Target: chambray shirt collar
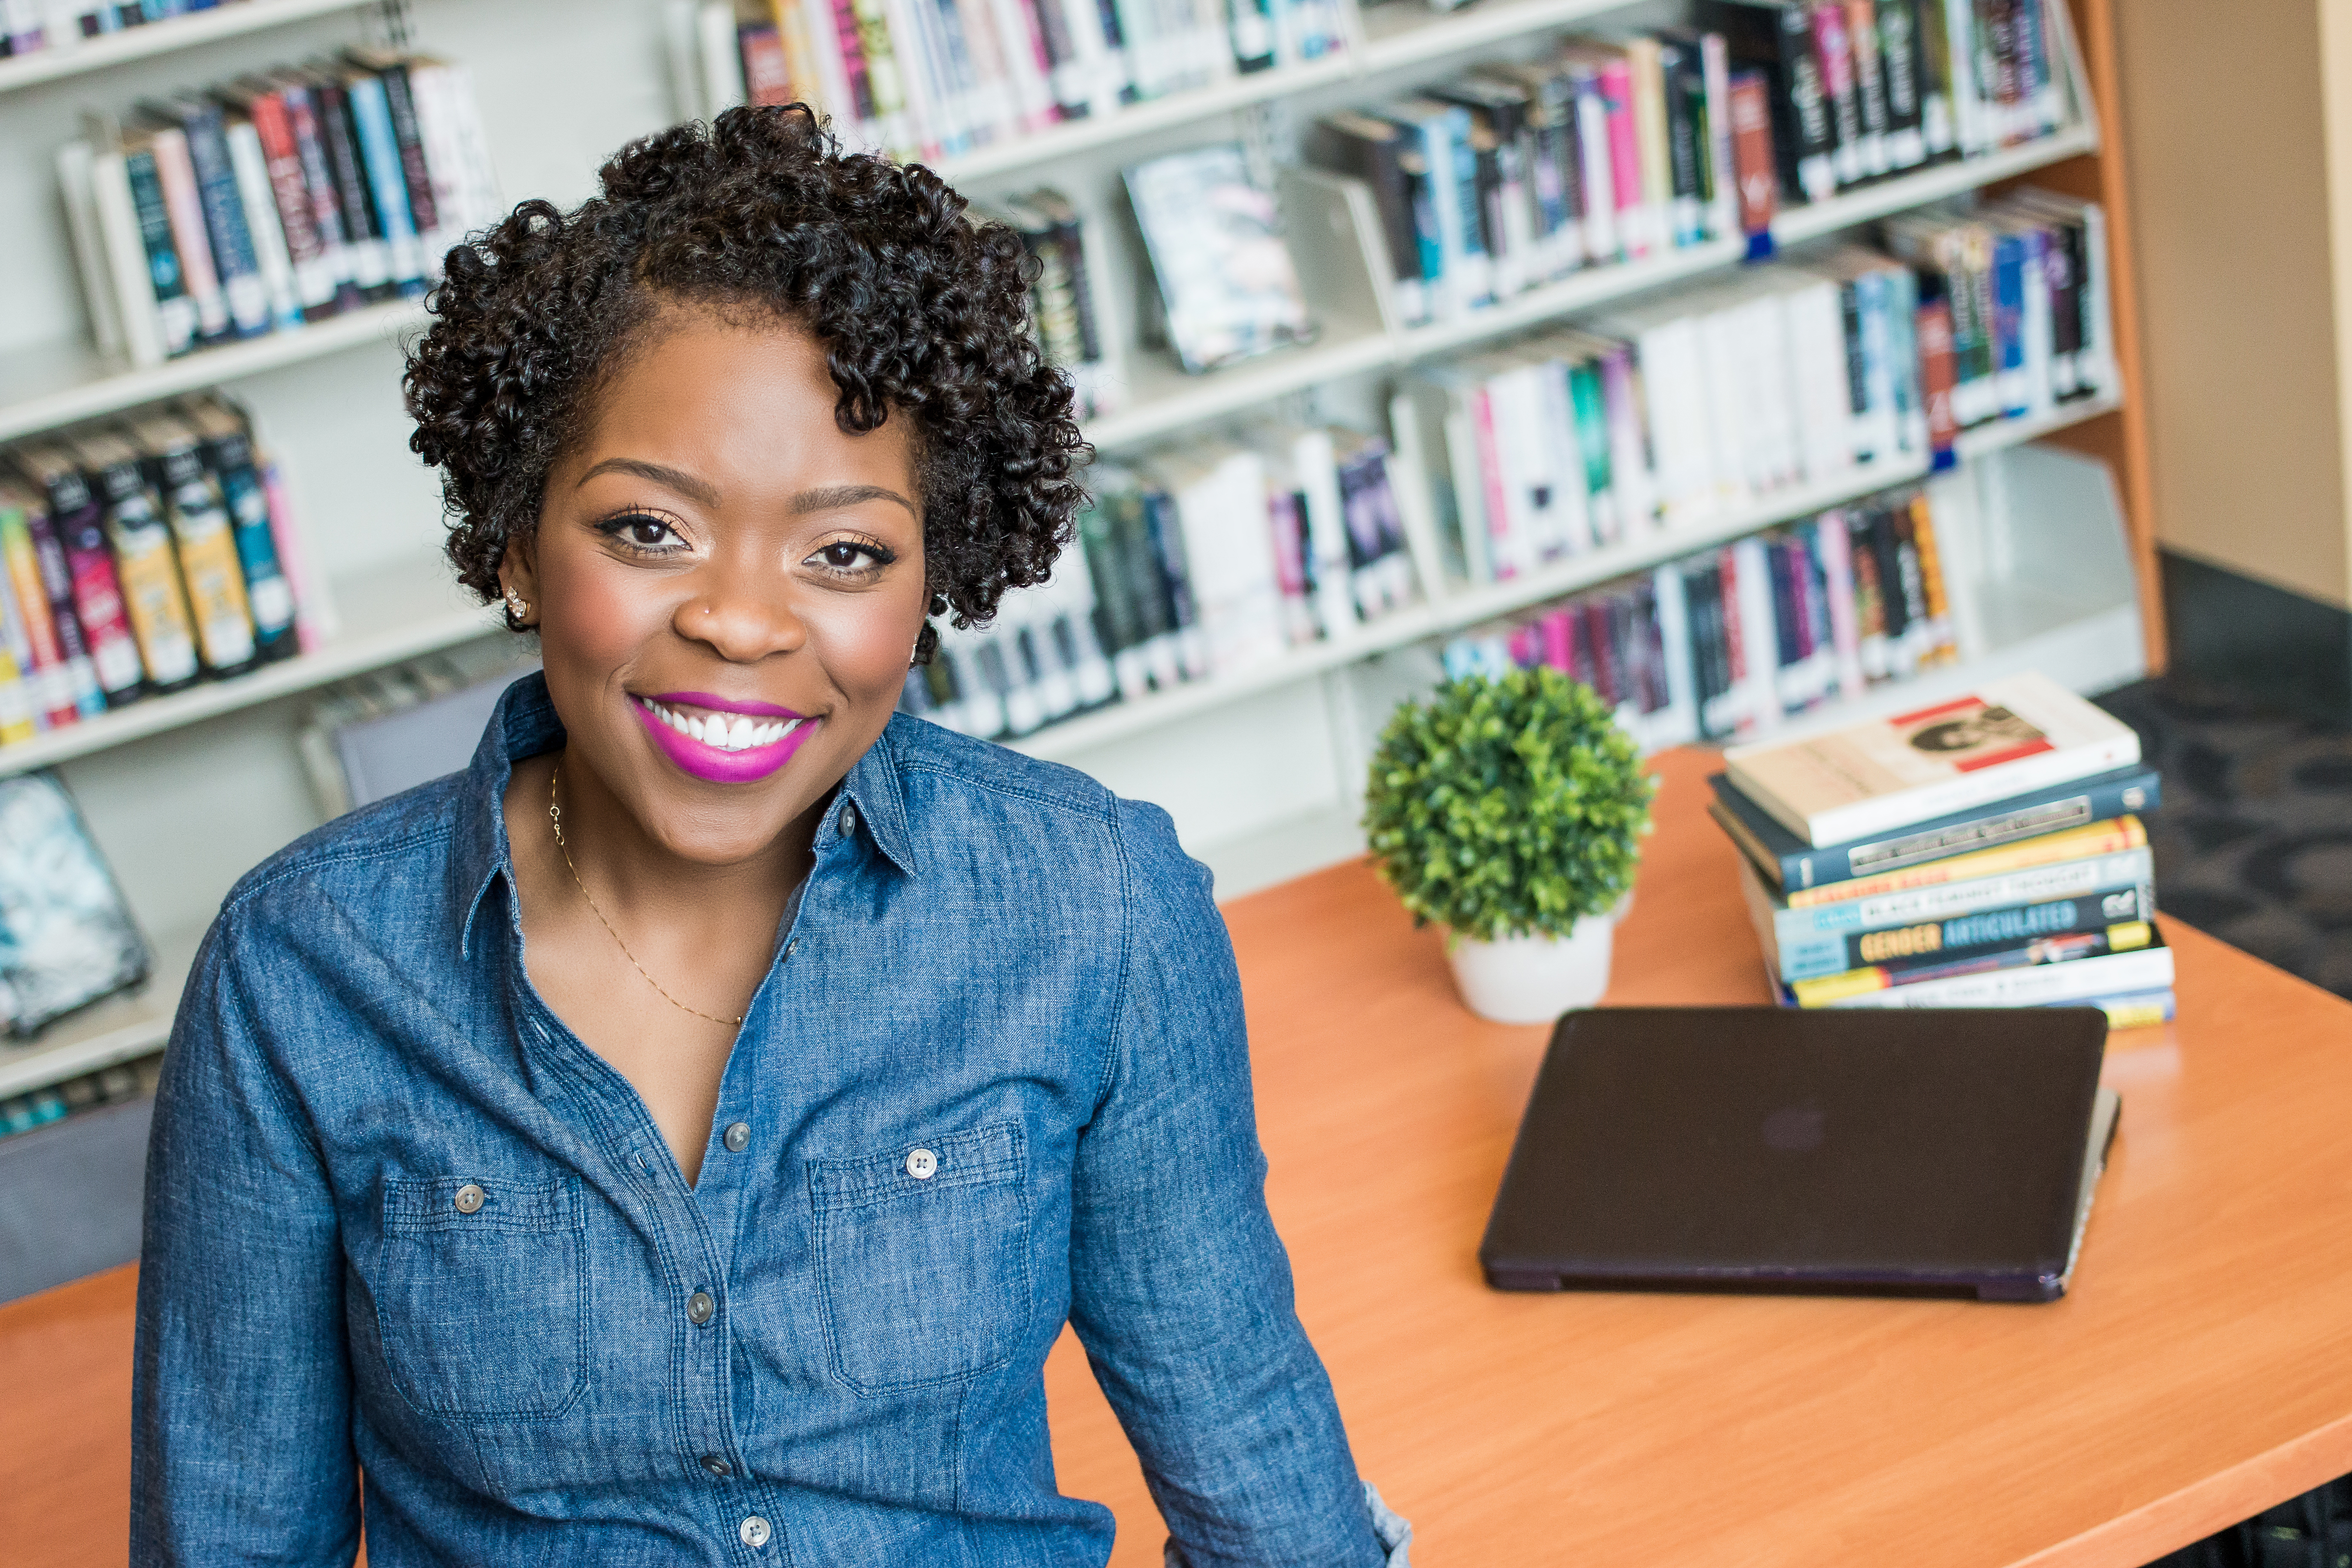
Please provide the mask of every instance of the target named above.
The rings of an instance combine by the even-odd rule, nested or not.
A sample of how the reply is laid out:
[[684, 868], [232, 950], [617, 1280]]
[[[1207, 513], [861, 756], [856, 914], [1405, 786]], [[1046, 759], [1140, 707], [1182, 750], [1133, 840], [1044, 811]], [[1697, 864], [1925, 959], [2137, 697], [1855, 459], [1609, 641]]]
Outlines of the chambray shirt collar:
[[[502, 805], [516, 763], [562, 745], [566, 735], [540, 671], [516, 680], [501, 694], [467, 768], [450, 860], [454, 900], [464, 911], [459, 935], [461, 954], [470, 954], [475, 920], [495, 879], [509, 874], [510, 859]], [[866, 834], [897, 870], [911, 877], [917, 870], [898, 757], [905, 726], [917, 721], [898, 713], [845, 777], [825, 825], [838, 824], [844, 800], [856, 807], [856, 832]]]

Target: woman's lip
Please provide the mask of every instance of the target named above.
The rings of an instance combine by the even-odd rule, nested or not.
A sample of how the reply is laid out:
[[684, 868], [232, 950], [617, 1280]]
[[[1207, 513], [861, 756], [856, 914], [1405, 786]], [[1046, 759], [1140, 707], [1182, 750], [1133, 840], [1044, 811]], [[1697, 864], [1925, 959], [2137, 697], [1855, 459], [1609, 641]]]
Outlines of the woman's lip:
[[709, 782], [726, 784], [748, 783], [771, 775], [787, 764], [822, 721], [805, 720], [797, 723], [780, 741], [735, 752], [714, 746], [676, 731], [652, 713], [644, 700], [632, 700], [628, 705], [655, 743], [671, 762], [691, 776]]
[[642, 700], [674, 707], [688, 706], [754, 717], [779, 719], [799, 719], [806, 717], [794, 710], [760, 701], [724, 698], [701, 692], [672, 692], [655, 695]]

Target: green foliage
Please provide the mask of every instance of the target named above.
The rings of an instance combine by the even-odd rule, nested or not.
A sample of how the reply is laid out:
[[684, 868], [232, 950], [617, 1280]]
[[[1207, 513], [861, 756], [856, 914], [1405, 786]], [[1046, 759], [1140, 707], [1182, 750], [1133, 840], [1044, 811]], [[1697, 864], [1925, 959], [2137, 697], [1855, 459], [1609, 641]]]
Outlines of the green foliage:
[[1655, 781], [1644, 774], [1633, 742], [1613, 721], [1611, 708], [1594, 691], [1549, 668], [1448, 681], [1425, 703], [1402, 703], [1389, 721], [1370, 765], [1364, 825], [1377, 869], [1420, 923], [1441, 922], [1460, 935], [1489, 941], [1527, 932], [1566, 936], [1580, 917], [1613, 910], [1631, 885], [1640, 837], [1648, 831]]

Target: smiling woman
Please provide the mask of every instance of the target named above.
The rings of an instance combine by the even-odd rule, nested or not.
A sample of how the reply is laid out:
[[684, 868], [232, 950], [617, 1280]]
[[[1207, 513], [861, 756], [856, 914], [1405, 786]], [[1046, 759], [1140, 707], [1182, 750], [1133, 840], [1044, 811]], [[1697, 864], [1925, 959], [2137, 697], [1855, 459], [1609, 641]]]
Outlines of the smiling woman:
[[1072, 773], [893, 714], [907, 669], [934, 646], [933, 617], [984, 621], [1007, 589], [1045, 577], [1080, 499], [1069, 387], [1033, 346], [1024, 252], [927, 171], [845, 154], [801, 109], [736, 110], [625, 148], [575, 213], [531, 202], [453, 253], [406, 377], [417, 451], [442, 468], [457, 574], [539, 641], [544, 669], [504, 695], [468, 770], [340, 820], [257, 868], [226, 901], [186, 991], [154, 1112], [135, 1387], [133, 1562], [351, 1561], [365, 1471], [369, 1561], [1102, 1564], [1111, 1517], [1055, 1489], [1041, 1371], [1066, 1321], [1082, 1338], [1167, 1517], [1171, 1563], [1404, 1564], [1406, 1528], [1357, 1477], [1328, 1380], [1293, 1311], [1286, 1260], [1265, 1212], [1237, 977], [1204, 870], [1183, 856], [1166, 816]]

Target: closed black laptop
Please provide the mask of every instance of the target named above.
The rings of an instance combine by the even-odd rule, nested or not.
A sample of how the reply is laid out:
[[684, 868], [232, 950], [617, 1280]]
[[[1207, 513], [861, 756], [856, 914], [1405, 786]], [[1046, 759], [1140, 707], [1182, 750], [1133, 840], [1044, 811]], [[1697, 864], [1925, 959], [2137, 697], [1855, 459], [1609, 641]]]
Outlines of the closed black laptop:
[[2097, 1089], [2107, 1020], [2090, 1009], [1801, 1011], [1773, 1008], [1629, 1008], [1571, 1013], [1560, 1020], [1529, 1101], [1479, 1254], [1489, 1283], [1496, 1288], [1861, 1292], [2045, 1301], [2063, 1294], [2117, 1113], [2115, 1097]]

